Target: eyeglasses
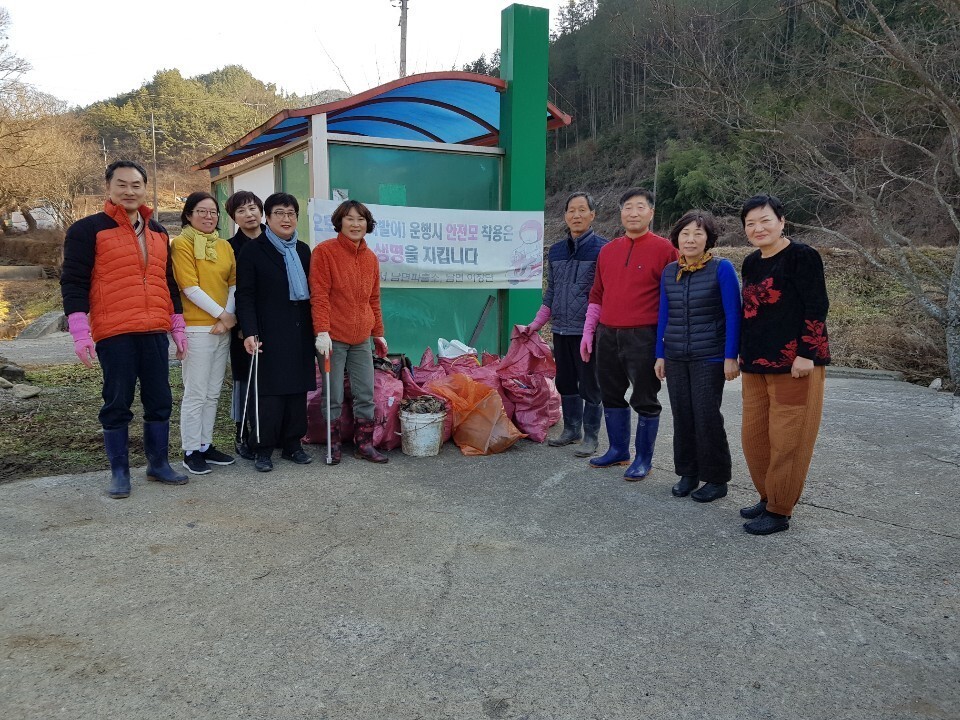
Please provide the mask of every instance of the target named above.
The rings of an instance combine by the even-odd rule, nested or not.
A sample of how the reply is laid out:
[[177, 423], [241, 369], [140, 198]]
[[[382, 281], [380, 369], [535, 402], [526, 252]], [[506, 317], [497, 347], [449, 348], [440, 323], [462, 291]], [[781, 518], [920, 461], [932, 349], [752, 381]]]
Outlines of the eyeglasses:
[[217, 217], [219, 214], [218, 210], [199, 209], [195, 209], [192, 214], [204, 217]]
[[275, 210], [271, 212], [271, 215], [277, 218], [284, 219], [294, 219], [297, 217], [297, 213], [294, 211]]

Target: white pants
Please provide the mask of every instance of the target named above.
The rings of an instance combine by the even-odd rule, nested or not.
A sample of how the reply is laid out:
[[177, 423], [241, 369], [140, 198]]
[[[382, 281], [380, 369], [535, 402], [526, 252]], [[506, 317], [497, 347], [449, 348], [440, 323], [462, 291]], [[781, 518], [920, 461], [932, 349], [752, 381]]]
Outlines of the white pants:
[[197, 451], [203, 444], [211, 444], [218, 402], [224, 378], [226, 365], [229, 354], [230, 333], [214, 335], [206, 331], [192, 332], [188, 331], [189, 346], [187, 354], [181, 363], [184, 388], [180, 421], [182, 445], [185, 452]]

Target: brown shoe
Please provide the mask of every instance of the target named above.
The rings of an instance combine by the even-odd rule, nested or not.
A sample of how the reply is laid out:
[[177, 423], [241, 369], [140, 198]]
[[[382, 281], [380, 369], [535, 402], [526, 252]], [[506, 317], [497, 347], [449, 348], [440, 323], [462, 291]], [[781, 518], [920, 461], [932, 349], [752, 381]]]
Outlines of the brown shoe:
[[377, 451], [373, 444], [373, 421], [369, 420], [361, 420], [357, 419], [354, 437], [356, 448], [354, 454], [355, 457], [376, 463], [388, 463], [388, 458]]

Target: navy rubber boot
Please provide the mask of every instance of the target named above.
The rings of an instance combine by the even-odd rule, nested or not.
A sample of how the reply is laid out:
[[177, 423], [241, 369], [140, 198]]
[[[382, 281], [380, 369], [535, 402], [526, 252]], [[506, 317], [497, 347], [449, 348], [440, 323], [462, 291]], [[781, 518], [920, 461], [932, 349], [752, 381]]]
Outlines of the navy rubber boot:
[[595, 454], [597, 450], [599, 442], [599, 432], [603, 416], [603, 409], [602, 405], [585, 402], [583, 410], [583, 438], [579, 448], [573, 452], [576, 457], [589, 457]]
[[640, 480], [647, 476], [651, 470], [655, 443], [659, 426], [659, 416], [654, 417], [638, 416], [638, 423], [635, 442], [636, 455], [633, 462], [624, 474], [624, 478], [628, 481], [635, 481]]
[[165, 484], [182, 485], [188, 482], [187, 476], [175, 472], [168, 462], [169, 421], [144, 421], [144, 448], [148, 463], [146, 473], [148, 480], [158, 481]]
[[610, 447], [605, 454], [589, 461], [590, 467], [601, 468], [628, 464], [630, 460], [629, 441], [632, 409], [628, 408], [604, 408], [603, 413], [607, 431]]
[[109, 430], [104, 428], [104, 445], [111, 469], [111, 479], [108, 491], [109, 498], [120, 499], [129, 497], [131, 490], [129, 467], [128, 436], [128, 429], [125, 425], [123, 428]]
[[582, 398], [578, 395], [563, 395], [561, 399], [563, 422], [564, 426], [561, 434], [558, 438], [547, 441], [549, 446], [556, 447], [568, 445], [580, 441], [582, 436], [582, 428], [584, 404]]

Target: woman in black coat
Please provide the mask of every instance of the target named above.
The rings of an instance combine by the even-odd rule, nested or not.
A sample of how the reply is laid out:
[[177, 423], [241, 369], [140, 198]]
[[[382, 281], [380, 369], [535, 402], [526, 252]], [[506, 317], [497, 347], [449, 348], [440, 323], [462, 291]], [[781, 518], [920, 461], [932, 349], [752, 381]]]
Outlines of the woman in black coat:
[[306, 393], [316, 388], [312, 319], [306, 278], [309, 272], [310, 252], [307, 246], [297, 240], [296, 226], [299, 207], [296, 199], [289, 194], [277, 193], [267, 198], [263, 205], [267, 223], [263, 236], [245, 244], [237, 263], [237, 311], [247, 353], [258, 352], [257, 391], [257, 407], [259, 418], [259, 438], [254, 428], [251, 438], [255, 441], [256, 469], [263, 472], [272, 470], [272, 451], [279, 445], [284, 458], [300, 464], [310, 463], [312, 459], [301, 447], [300, 440], [307, 430]]
[[[250, 425], [242, 427], [244, 399], [247, 395], [247, 380], [249, 375], [250, 357], [244, 346], [242, 328], [238, 325], [232, 332], [230, 346], [230, 359], [233, 389], [231, 417], [236, 424], [235, 449], [242, 458], [251, 460], [256, 458], [247, 442], [250, 432]], [[238, 227], [236, 234], [228, 240], [237, 259], [246, 243], [262, 237], [265, 231], [262, 224], [263, 212], [263, 202], [258, 196], [248, 190], [239, 190], [229, 197], [225, 204], [226, 211]]]

